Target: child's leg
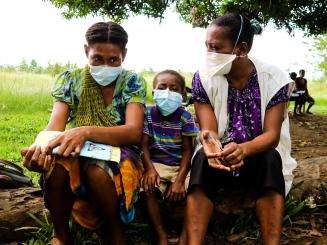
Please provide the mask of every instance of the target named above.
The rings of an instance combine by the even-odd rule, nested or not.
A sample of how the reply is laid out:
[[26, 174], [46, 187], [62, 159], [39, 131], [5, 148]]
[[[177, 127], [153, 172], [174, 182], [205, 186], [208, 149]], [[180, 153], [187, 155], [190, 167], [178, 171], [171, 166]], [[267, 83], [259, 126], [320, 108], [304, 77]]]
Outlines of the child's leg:
[[168, 244], [167, 235], [164, 229], [164, 228], [161, 216], [159, 204], [155, 194], [155, 192], [144, 192], [145, 199], [149, 216], [151, 222], [155, 230], [156, 234], [158, 237], [158, 244]]
[[52, 243], [61, 245], [66, 244], [72, 244], [72, 240], [71, 235], [69, 229], [69, 221], [74, 201], [73, 193], [71, 191], [68, 172], [60, 165], [56, 164], [49, 178], [45, 182], [45, 201], [48, 209], [49, 209], [52, 221], [54, 225], [54, 235], [56, 239], [53, 239]]
[[100, 214], [104, 217], [106, 221], [105, 226], [106, 224], [105, 231], [104, 244], [108, 244], [119, 245], [124, 244], [123, 228], [122, 223], [119, 216], [119, 207], [118, 198], [115, 187], [114, 183], [105, 171], [99, 167], [95, 165], [89, 165], [86, 171], [86, 179], [88, 191], [90, 195], [93, 202], [98, 209]]

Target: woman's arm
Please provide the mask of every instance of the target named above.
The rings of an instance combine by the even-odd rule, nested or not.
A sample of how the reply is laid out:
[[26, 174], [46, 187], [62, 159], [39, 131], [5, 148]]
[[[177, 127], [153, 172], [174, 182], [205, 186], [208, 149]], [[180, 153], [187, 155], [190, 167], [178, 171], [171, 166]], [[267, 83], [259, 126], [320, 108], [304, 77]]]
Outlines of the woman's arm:
[[226, 171], [230, 171], [230, 168], [223, 165], [219, 158], [221, 151], [221, 144], [218, 139], [219, 139], [218, 134], [218, 127], [217, 120], [211, 105], [206, 103], [200, 103], [196, 102], [195, 105], [196, 116], [197, 116], [200, 126], [201, 131], [200, 134], [200, 140], [203, 146], [204, 151], [208, 159], [208, 163], [210, 167], [221, 170]]
[[266, 111], [265, 116], [264, 122], [263, 133], [254, 139], [250, 141], [246, 142], [241, 145], [244, 151], [245, 156], [249, 156], [254, 155], [267, 150], [275, 148], [278, 146], [280, 136], [281, 128], [284, 118], [284, 114], [287, 103], [281, 103], [272, 107]]
[[[216, 118], [212, 107], [210, 104], [195, 102], [194, 105], [196, 116], [200, 125], [201, 132], [202, 131], [208, 131], [214, 136], [217, 138], [218, 138], [218, 126]], [[200, 138], [200, 139], [202, 143], [202, 138]]]
[[138, 103], [129, 103], [126, 108], [125, 124], [120, 126], [110, 127], [87, 127], [87, 139], [93, 141], [111, 145], [115, 146], [128, 145], [132, 144], [136, 145], [141, 143], [143, 125], [144, 113], [144, 109], [142, 104]]
[[[21, 155], [24, 157], [23, 164], [26, 168], [37, 171], [41, 171], [47, 168], [47, 160], [45, 155], [42, 151], [41, 147], [37, 146], [31, 146], [21, 150]], [[66, 103], [62, 102], [54, 102], [53, 108], [49, 122], [45, 129], [46, 130], [60, 131], [64, 131], [65, 129], [69, 114], [69, 107]]]
[[241, 144], [237, 144], [233, 142], [225, 146], [221, 155], [222, 158], [231, 168], [233, 170], [237, 169], [243, 165], [243, 159], [248, 156], [254, 155], [265, 151], [271, 149], [276, 148], [279, 142], [280, 135], [282, 123], [284, 119], [284, 114], [287, 103], [280, 103], [268, 109], [265, 114], [263, 133], [252, 140]]
[[55, 102], [53, 106], [53, 107], [50, 119], [48, 124], [45, 129], [45, 130], [52, 131], [63, 131], [65, 130], [69, 115], [69, 111], [70, 112], [68, 104], [64, 102]]
[[63, 155], [65, 157], [69, 156], [72, 152], [79, 153], [83, 145], [86, 140], [102, 143], [114, 146], [130, 145], [134, 144], [135, 145], [140, 144], [142, 135], [143, 120], [144, 114], [144, 110], [143, 106], [139, 103], [129, 103], [126, 108], [125, 124], [123, 125], [111, 127], [86, 126], [82, 127], [74, 128], [67, 131], [62, 135], [50, 142], [46, 150], [47, 153], [51, 153], [53, 148], [60, 145], [58, 153], [59, 155]]

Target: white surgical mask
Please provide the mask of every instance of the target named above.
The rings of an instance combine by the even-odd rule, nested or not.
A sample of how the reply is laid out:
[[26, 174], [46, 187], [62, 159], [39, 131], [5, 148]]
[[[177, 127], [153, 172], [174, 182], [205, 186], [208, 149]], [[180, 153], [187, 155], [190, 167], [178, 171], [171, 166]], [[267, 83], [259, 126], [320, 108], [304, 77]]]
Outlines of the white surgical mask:
[[90, 69], [90, 73], [91, 75], [98, 84], [102, 86], [106, 86], [109, 85], [114, 82], [117, 78], [122, 72], [122, 66], [115, 67], [109, 66], [104, 65], [96, 66], [89, 65]]
[[232, 65], [232, 62], [235, 60], [236, 56], [235, 54], [227, 54], [211, 52], [207, 52], [206, 55], [206, 61], [205, 66], [202, 72], [204, 73], [206, 77], [211, 77], [215, 75], [224, 75], [229, 73], [231, 69]]
[[237, 58], [236, 54], [234, 54], [235, 48], [239, 40], [243, 27], [243, 19], [242, 15], [240, 15], [241, 23], [240, 29], [232, 52], [231, 54], [218, 53], [214, 52], [208, 52], [206, 53], [204, 65], [200, 69], [200, 73], [206, 77], [210, 78], [215, 75], [224, 75], [228, 74], [231, 70], [233, 61]]
[[167, 116], [175, 112], [182, 104], [183, 98], [181, 94], [176, 92], [170, 91], [169, 89], [163, 90], [159, 90], [155, 89], [153, 98], [158, 108], [162, 115]]

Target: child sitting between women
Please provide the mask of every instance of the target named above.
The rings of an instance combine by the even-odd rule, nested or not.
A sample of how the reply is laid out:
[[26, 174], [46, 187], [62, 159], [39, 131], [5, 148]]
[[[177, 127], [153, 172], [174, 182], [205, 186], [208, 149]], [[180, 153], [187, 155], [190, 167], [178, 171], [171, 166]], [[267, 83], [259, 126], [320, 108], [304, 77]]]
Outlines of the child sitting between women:
[[197, 135], [198, 131], [192, 115], [186, 109], [182, 107], [183, 96], [185, 93], [185, 79], [178, 72], [171, 70], [165, 70], [156, 75], [153, 82], [153, 97], [155, 105], [147, 107], [144, 123], [143, 137], [142, 140], [144, 173], [141, 185], [145, 193], [145, 198], [150, 220], [155, 230], [158, 240], [158, 244], [167, 244], [167, 235], [164, 229], [162, 221], [158, 202], [155, 190], [159, 190], [163, 198], [175, 202], [182, 200], [186, 197], [186, 192], [189, 180], [189, 171], [191, 159], [193, 152], [193, 138]]

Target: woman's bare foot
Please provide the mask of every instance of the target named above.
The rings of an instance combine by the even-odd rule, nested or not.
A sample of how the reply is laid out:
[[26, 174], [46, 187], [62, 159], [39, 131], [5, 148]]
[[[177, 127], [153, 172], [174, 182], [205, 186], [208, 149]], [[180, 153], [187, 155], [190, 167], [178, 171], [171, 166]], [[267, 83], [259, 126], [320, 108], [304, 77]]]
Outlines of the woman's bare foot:
[[159, 245], [168, 245], [168, 238], [166, 233], [164, 232], [159, 233], [161, 234], [157, 234], [157, 240], [158, 238], [157, 243]]
[[50, 243], [52, 245], [65, 245], [65, 243], [57, 238], [58, 237], [53, 237]]
[[163, 238], [158, 238], [158, 245], [168, 245], [168, 241], [167, 237]]
[[56, 236], [54, 236], [51, 241], [50, 244], [53, 245], [72, 245], [73, 243], [72, 239], [68, 238], [69, 239], [63, 239], [59, 238]]

